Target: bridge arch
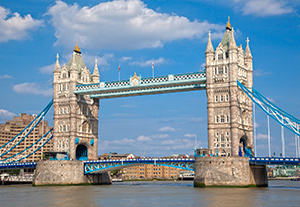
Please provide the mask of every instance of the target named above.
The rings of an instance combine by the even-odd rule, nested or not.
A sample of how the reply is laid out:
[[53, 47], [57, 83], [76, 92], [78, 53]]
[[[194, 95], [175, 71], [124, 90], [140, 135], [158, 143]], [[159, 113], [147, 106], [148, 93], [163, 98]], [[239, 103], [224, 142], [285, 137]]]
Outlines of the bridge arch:
[[76, 160], [85, 161], [83, 160], [88, 160], [88, 148], [87, 146], [83, 144], [79, 144], [76, 148]]

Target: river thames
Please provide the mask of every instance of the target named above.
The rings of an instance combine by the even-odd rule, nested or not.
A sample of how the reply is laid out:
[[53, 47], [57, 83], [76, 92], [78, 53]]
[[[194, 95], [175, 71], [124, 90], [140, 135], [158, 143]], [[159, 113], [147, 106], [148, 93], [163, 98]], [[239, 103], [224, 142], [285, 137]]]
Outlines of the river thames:
[[23, 207], [58, 206], [64, 207], [71, 206], [132, 206], [136, 207], [153, 206], [189, 206], [193, 207], [197, 206], [220, 207], [224, 207], [228, 206], [232, 207], [245, 206], [250, 207], [262, 206], [283, 207], [300, 206], [300, 181], [285, 181], [271, 180], [268, 188], [194, 188], [192, 181], [149, 181], [127, 182], [113, 183], [112, 185], [90, 186], [77, 186], [33, 187], [30, 185], [22, 185], [0, 186], [0, 207], [16, 207], [25, 206]]

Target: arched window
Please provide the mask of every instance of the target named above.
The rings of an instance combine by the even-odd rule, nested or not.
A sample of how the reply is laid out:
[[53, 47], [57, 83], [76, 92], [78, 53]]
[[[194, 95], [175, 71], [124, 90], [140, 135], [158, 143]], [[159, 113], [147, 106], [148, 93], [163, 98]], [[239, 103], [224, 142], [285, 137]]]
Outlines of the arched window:
[[225, 115], [222, 115], [221, 118], [221, 123], [224, 123], [225, 121]]
[[225, 97], [226, 102], [230, 101], [229, 100], [229, 95], [227, 93]]
[[222, 95], [220, 95], [220, 102], [223, 102], [224, 100], [224, 96]]
[[218, 102], [218, 96], [216, 94], [215, 98], [215, 102]]

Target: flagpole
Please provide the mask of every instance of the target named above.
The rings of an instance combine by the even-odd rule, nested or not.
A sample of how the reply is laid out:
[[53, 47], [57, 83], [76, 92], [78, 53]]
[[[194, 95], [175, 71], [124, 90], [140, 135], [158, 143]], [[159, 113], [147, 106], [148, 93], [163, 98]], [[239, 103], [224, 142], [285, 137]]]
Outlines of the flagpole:
[[119, 82], [120, 80], [120, 63], [119, 65], [119, 69], [118, 67], [119, 73]]
[[152, 62], [152, 76], [154, 79], [154, 59]]

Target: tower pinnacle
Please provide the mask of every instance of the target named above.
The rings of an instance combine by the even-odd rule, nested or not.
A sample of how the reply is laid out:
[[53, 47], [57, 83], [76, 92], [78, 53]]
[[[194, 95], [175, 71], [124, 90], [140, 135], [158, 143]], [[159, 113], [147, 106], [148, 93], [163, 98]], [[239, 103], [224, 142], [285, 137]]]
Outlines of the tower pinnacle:
[[230, 17], [228, 15], [228, 20], [226, 28], [227, 29], [231, 31], [232, 30], [230, 22]]
[[77, 40], [77, 45], [75, 46], [74, 47], [74, 52], [81, 54], [80, 47], [79, 49], [78, 42]]
[[208, 42], [206, 50], [205, 54], [206, 53], [212, 52], [213, 54], [214, 50], [211, 40], [211, 33], [209, 30], [208, 37]]

